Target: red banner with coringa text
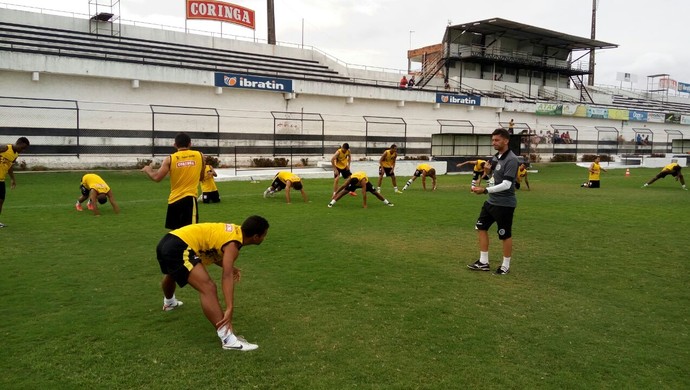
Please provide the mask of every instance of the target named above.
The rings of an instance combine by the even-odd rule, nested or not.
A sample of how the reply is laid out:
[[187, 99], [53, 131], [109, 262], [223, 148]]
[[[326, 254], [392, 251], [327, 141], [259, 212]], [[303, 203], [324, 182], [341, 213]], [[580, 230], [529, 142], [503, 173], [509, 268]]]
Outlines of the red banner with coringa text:
[[235, 4], [211, 0], [187, 0], [186, 5], [186, 19], [192, 19], [213, 20], [231, 23], [241, 25], [255, 30], [255, 11]]

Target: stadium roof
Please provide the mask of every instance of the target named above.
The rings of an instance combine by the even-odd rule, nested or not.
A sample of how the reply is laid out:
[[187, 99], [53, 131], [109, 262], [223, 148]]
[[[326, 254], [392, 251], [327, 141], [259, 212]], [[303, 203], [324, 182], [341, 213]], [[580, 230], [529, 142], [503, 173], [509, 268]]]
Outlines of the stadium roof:
[[564, 48], [572, 51], [577, 50], [583, 50], [613, 48], [619, 47], [617, 44], [575, 36], [499, 18], [489, 19], [466, 23], [447, 27], [443, 42], [446, 42], [450, 33], [453, 31], [476, 33], [484, 35], [499, 35], [528, 41], [550, 47]]

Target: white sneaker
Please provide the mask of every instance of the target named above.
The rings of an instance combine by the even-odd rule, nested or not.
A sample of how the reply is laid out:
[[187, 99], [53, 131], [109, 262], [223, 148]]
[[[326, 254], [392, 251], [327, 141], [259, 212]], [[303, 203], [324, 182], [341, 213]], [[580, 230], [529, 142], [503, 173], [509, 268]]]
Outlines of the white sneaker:
[[270, 189], [266, 189], [263, 193], [263, 197], [266, 198], [267, 198], [270, 191]]
[[224, 341], [222, 347], [224, 349], [230, 350], [234, 350], [249, 351], [258, 349], [258, 345], [247, 342], [242, 336], [236, 336], [236, 338], [233, 342], [229, 342], [230, 337], [228, 337], [228, 340]]
[[164, 304], [162, 310], [165, 311], [170, 311], [175, 309], [183, 305], [183, 302], [179, 300], [176, 300], [176, 302], [172, 304]]

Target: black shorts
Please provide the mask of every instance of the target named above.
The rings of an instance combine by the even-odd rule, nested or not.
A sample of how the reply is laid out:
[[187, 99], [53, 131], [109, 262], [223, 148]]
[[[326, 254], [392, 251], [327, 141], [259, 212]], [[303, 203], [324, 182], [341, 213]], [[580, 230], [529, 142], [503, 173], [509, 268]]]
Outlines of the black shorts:
[[220, 198], [219, 193], [216, 189], [216, 191], [208, 192], [203, 192], [202, 197], [202, 202], [205, 203], [216, 203], [220, 202]]
[[[346, 189], [347, 191], [352, 192], [360, 188], [358, 179], [353, 178], [349, 180]], [[366, 186], [365, 190], [371, 193], [376, 193], [376, 191], [372, 185], [368, 180]]]
[[276, 191], [280, 191], [286, 188], [286, 183], [284, 183], [280, 180], [277, 177], [270, 186]]
[[388, 177], [393, 177], [395, 176], [394, 172], [394, 168], [390, 167], [381, 167], [380, 165], [379, 170], [379, 176], [383, 176], [384, 174]]
[[[346, 179], [348, 179], [352, 174], [350, 170], [346, 168], [342, 169], [340, 168], [336, 168], [341, 176]], [[335, 176], [334, 174], [334, 178], [335, 178], [339, 177], [337, 173]]]
[[80, 190], [82, 195], [89, 198], [90, 190], [83, 185], [80, 185]]
[[4, 181], [0, 181], [0, 200], [4, 200], [6, 196], [6, 188], [5, 183]]
[[160, 241], [156, 249], [157, 258], [162, 273], [171, 276], [180, 287], [185, 286], [188, 281], [189, 274], [195, 265], [201, 263], [201, 259], [196, 254], [183, 240], [176, 236], [171, 234], [166, 234]]
[[[425, 171], [421, 170], [416, 170], [413, 176], [418, 177], [420, 177], [423, 173]], [[431, 176], [435, 175], [435, 168], [434, 170], [433, 168], [428, 171], [427, 170], [426, 176]]]
[[520, 189], [521, 185], [521, 183], [519, 182], [515, 182], [515, 189], [518, 190]]
[[501, 241], [512, 237], [512, 222], [515, 208], [511, 207], [499, 206], [493, 205], [485, 201], [475, 226], [476, 230], [482, 230], [487, 231], [494, 222], [497, 222], [498, 236]]
[[482, 180], [489, 180], [489, 177], [483, 173], [485, 172], [483, 171], [473, 171], [473, 180], [478, 180], [481, 176]]
[[676, 172], [678, 171], [663, 171], [658, 174], [657, 173], [656, 179], [662, 179], [669, 175], [671, 175], [674, 177], [676, 177], [678, 173]]
[[598, 180], [590, 180], [588, 183], [588, 188], [600, 188], [600, 181]]
[[168, 204], [165, 227], [168, 229], [176, 229], [188, 225], [198, 223], [198, 217], [197, 198], [194, 196], [187, 196], [171, 204]]

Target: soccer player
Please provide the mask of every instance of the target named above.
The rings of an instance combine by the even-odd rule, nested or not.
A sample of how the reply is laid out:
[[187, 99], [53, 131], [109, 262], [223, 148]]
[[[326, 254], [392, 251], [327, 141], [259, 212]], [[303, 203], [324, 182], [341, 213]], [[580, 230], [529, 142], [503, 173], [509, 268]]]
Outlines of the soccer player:
[[662, 179], [669, 175], [674, 176], [676, 181], [680, 181], [683, 190], [688, 190], [685, 183], [681, 170], [682, 169], [680, 165], [674, 162], [665, 166], [658, 174], [643, 185], [643, 188], [647, 187], [659, 179]]
[[[0, 146], [0, 214], [1, 214], [6, 194], [5, 178], [9, 174], [11, 181], [10, 189], [14, 189], [16, 186], [16, 181], [13, 169], [13, 165], [20, 153], [24, 151], [30, 144], [29, 140], [25, 137], [21, 137], [13, 144], [9, 144]], [[6, 227], [6, 225], [0, 222], [0, 228]]]
[[176, 229], [189, 224], [198, 223], [198, 209], [197, 205], [198, 183], [204, 179], [205, 166], [203, 153], [191, 149], [191, 137], [185, 133], [179, 133], [175, 138], [174, 146], [178, 150], [164, 159], [159, 169], [155, 171], [150, 165], [142, 168], [142, 172], [146, 173], [154, 182], [161, 182], [169, 172], [171, 189], [168, 202], [165, 227], [169, 229]]
[[591, 164], [588, 171], [589, 172], [588, 181], [582, 184], [581, 187], [590, 188], [600, 188], [600, 177], [601, 171], [606, 172], [608, 171], [600, 166], [600, 157], [596, 156], [594, 161]]
[[523, 163], [519, 166], [516, 180], [517, 178], [515, 185], [515, 189], [518, 190], [521, 188], [521, 184], [522, 180], [524, 180], [527, 187], [527, 190], [530, 190], [530, 187], [527, 176], [528, 176], [528, 172], [526, 167], [524, 163]]
[[377, 191], [374, 188], [367, 177], [365, 172], [356, 172], [351, 175], [347, 182], [338, 188], [333, 198], [328, 205], [329, 208], [334, 206], [336, 202], [349, 192], [353, 192], [358, 188], [362, 188], [363, 208], [367, 208], [367, 192], [371, 193], [388, 206], [394, 206]]
[[306, 192], [304, 191], [303, 184], [300, 177], [293, 173], [288, 171], [280, 171], [274, 176], [274, 180], [270, 186], [263, 193], [264, 198], [275, 195], [275, 193], [285, 189], [286, 203], [291, 204], [290, 191], [293, 188], [300, 191], [304, 202], [308, 202], [308, 198]]
[[81, 195], [76, 202], [75, 207], [77, 211], [83, 211], [81, 203], [88, 199], [87, 208], [92, 211], [94, 215], [98, 216], [100, 213], [97, 203], [104, 204], [109, 200], [113, 209], [113, 211], [117, 214], [121, 211], [115, 199], [112, 191], [108, 184], [97, 174], [90, 173], [83, 176], [80, 185]]
[[408, 180], [402, 190], [405, 191], [417, 178], [421, 176], [423, 189], [426, 191], [426, 177], [429, 176], [432, 178], [432, 191], [435, 191], [437, 187], [436, 172], [434, 168], [428, 164], [424, 163], [418, 165], [415, 172], [414, 171], [413, 177]]
[[473, 176], [471, 184], [473, 186], [479, 186], [482, 180], [489, 180], [489, 178], [485, 172], [486, 161], [481, 159], [471, 160], [460, 163], [455, 166], [458, 168], [468, 164], [473, 164]]
[[[223, 349], [247, 351], [257, 349], [258, 345], [249, 343], [240, 337], [235, 336], [233, 325], [234, 294], [235, 284], [241, 277], [241, 272], [235, 265], [240, 249], [247, 245], [259, 245], [265, 240], [269, 226], [268, 221], [261, 216], [250, 216], [240, 225], [228, 223], [205, 223], [189, 225], [169, 232], [160, 241], [156, 249], [157, 257], [161, 271], [164, 275], [161, 285], [164, 295], [163, 311], [170, 311], [182, 306], [183, 302], [176, 299], [175, 294], [176, 284], [183, 288], [187, 283], [199, 292], [202, 309], [209, 322], [215, 327]], [[206, 267], [212, 264], [222, 267], [221, 287], [225, 301], [225, 310], [223, 311], [218, 297], [216, 285], [209, 275]]]
[[205, 203], [217, 203], [221, 201], [216, 183], [214, 178], [218, 176], [216, 172], [211, 164], [211, 156], [207, 156], [205, 160], [205, 166], [203, 180], [201, 180], [202, 202]]
[[387, 177], [391, 177], [392, 182], [395, 193], [403, 193], [398, 190], [396, 178], [394, 171], [397, 157], [397, 144], [392, 144], [390, 148], [384, 151], [379, 160], [379, 177], [378, 182], [377, 189], [380, 193], [384, 173]]
[[514, 184], [518, 169], [518, 160], [516, 156], [509, 148], [510, 135], [507, 129], [499, 128], [492, 133], [492, 146], [498, 152], [492, 159], [493, 177], [495, 185], [489, 188], [478, 186], [471, 188], [475, 194], [488, 194], [488, 200], [484, 202], [478, 219], [475, 226], [478, 233], [480, 254], [480, 258], [475, 263], [468, 265], [469, 269], [479, 271], [490, 271], [489, 262], [489, 241], [488, 230], [495, 221], [498, 226], [498, 237], [502, 241], [503, 263], [496, 271], [496, 275], [504, 275], [509, 273], [512, 250], [512, 226], [514, 211], [517, 205], [517, 200], [515, 195]]
[[[341, 147], [334, 154], [331, 159], [331, 163], [333, 168], [334, 176], [334, 190], [333, 195], [335, 196], [337, 192], [339, 181], [339, 177], [342, 175], [343, 178], [347, 180], [352, 174], [350, 170], [351, 160], [351, 154], [348, 143], [343, 143]], [[351, 191], [350, 195], [356, 196], [356, 193], [352, 192]]]

